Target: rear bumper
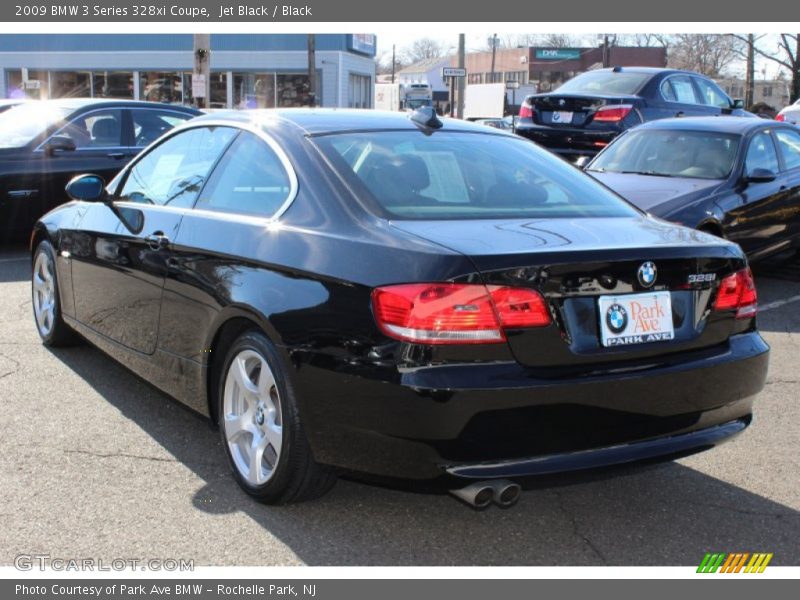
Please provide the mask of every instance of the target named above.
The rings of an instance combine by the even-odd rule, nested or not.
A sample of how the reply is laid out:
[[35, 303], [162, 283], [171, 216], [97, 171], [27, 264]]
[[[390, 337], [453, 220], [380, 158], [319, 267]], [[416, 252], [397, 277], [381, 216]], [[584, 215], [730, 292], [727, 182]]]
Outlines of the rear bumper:
[[763, 388], [767, 373], [769, 348], [757, 332], [737, 335], [711, 353], [686, 362], [655, 364], [641, 370], [557, 379], [535, 378], [516, 363], [473, 364], [422, 368], [387, 376], [386, 368], [367, 368], [312, 360], [299, 366], [296, 380], [312, 448], [319, 462], [356, 471], [410, 479], [434, 479], [442, 476], [473, 477], [517, 476], [587, 468], [703, 450], [742, 430], [751, 419], [753, 397]]
[[751, 418], [747, 416], [727, 423], [688, 433], [596, 449], [537, 457], [504, 461], [456, 465], [445, 468], [448, 474], [463, 478], [482, 479], [539, 475], [588, 469], [664, 457], [677, 456], [703, 451], [729, 440], [743, 431], [749, 426]]
[[552, 152], [569, 157], [594, 156], [620, 134], [622, 130], [604, 130], [576, 129], [565, 127], [550, 127], [538, 125], [531, 123], [520, 123], [516, 128], [515, 133], [532, 141], [546, 148]]

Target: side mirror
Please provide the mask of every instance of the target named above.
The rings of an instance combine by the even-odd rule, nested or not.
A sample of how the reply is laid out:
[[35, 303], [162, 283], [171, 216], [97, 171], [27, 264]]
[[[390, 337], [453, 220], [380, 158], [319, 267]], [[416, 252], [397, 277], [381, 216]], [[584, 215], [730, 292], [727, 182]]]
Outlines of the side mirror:
[[774, 181], [777, 176], [773, 171], [763, 168], [755, 168], [743, 178], [745, 183], [764, 183]]
[[591, 159], [587, 156], [580, 156], [574, 161], [574, 165], [578, 168], [584, 170], [588, 165]]
[[91, 202], [104, 202], [107, 198], [104, 179], [96, 175], [87, 174], [74, 177], [67, 185], [65, 189], [69, 197], [73, 200]]
[[49, 156], [53, 156], [56, 152], [71, 151], [77, 150], [74, 140], [66, 136], [53, 136], [45, 143], [44, 148], [45, 153]]
[[740, 98], [738, 98], [733, 100], [731, 107], [733, 109], [744, 109], [744, 100]]

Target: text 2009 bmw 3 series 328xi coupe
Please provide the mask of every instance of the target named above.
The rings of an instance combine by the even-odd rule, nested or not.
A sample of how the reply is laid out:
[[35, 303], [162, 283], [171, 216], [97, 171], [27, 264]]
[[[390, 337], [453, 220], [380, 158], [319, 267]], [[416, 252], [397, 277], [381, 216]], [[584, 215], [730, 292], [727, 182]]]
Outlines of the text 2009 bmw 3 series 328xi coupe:
[[744, 430], [751, 421], [753, 396], [763, 388], [769, 351], [756, 329], [756, 290], [742, 250], [723, 239], [649, 217], [579, 171], [527, 141], [497, 130], [438, 117], [424, 108], [410, 116], [369, 111], [286, 110], [218, 113], [190, 121], [153, 144], [107, 185], [91, 174], [74, 179], [67, 188], [74, 200], [41, 218], [32, 237], [33, 304], [37, 328], [46, 345], [70, 343], [76, 332], [161, 389], [217, 422], [235, 479], [250, 495], [269, 503], [299, 501], [325, 493], [338, 473], [350, 471], [394, 478], [443, 481], [455, 489], [469, 488], [472, 505], [514, 501], [519, 477], [686, 454], [707, 449]]

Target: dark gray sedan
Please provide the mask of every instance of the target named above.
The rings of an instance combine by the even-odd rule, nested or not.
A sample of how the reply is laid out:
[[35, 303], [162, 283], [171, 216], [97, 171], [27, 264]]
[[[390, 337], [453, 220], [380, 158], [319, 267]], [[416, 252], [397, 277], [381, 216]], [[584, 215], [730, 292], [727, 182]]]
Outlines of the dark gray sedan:
[[727, 238], [740, 244], [751, 261], [800, 245], [800, 131], [792, 126], [772, 121], [726, 117], [664, 119], [644, 124], [621, 136], [587, 165], [586, 172], [650, 214]]

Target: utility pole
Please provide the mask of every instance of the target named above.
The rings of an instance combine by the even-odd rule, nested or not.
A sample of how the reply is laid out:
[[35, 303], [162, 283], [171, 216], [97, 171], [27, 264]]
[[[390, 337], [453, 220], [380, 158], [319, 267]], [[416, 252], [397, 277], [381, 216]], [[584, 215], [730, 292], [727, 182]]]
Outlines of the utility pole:
[[747, 52], [746, 71], [745, 94], [744, 102], [746, 110], [754, 104], [754, 70], [754, 34], [750, 33], [747, 37]]
[[[458, 77], [458, 93], [457, 118], [463, 119], [464, 111], [464, 101], [466, 77]], [[458, 57], [458, 68], [465, 68], [465, 34], [459, 34]]]
[[211, 57], [210, 34], [193, 34], [193, 51], [194, 61], [192, 79], [192, 92], [193, 102], [196, 107], [200, 109], [209, 107], [210, 85], [210, 69]]
[[603, 43], [602, 62], [604, 68], [608, 68], [610, 65], [609, 39], [608, 34], [604, 34]]
[[308, 34], [307, 36], [308, 52], [308, 68], [309, 90], [309, 106], [313, 107], [316, 106], [317, 101], [316, 96], [316, 87], [317, 80], [315, 58], [315, 34]]
[[497, 39], [497, 35], [498, 34], [494, 33], [491, 39], [492, 52], [491, 69], [491, 83], [495, 83], [495, 73], [496, 57]]
[[392, 56], [391, 77], [391, 83], [394, 84], [395, 80], [396, 57], [395, 54], [395, 44], [393, 44], [392, 49]]

